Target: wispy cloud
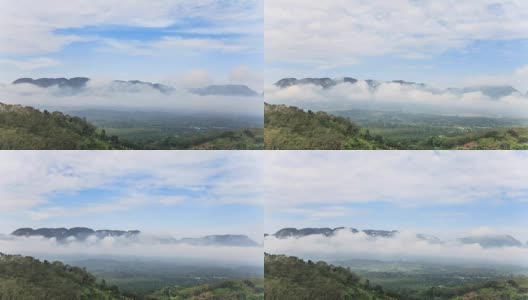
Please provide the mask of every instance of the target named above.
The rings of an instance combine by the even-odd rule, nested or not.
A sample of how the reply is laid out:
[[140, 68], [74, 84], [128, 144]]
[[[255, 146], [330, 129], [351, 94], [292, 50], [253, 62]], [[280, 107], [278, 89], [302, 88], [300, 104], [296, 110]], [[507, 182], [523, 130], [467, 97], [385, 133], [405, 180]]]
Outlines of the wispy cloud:
[[[69, 44], [82, 39], [79, 34], [57, 34], [57, 30], [64, 29], [111, 25], [162, 29], [173, 25], [192, 26], [185, 24], [190, 20], [202, 20], [200, 28], [214, 32], [214, 28], [222, 28], [228, 26], [236, 21], [257, 23], [261, 21], [262, 12], [259, 8], [259, 1], [251, 0], [234, 1], [229, 3], [215, 0], [183, 1], [170, 1], [166, 0], [153, 2], [145, 0], [135, 1], [124, 6], [121, 1], [114, 0], [110, 1], [97, 0], [88, 2], [80, 1], [70, 1], [66, 3], [62, 1], [51, 0], [36, 2], [23, 0], [18, 2], [6, 1], [1, 2], [0, 24], [1, 28], [0, 34], [1, 54], [40, 54], [58, 51]], [[210, 44], [198, 43], [192, 40], [178, 45], [189, 45], [210, 46]]]
[[115, 212], [127, 212], [138, 208], [155, 206], [166, 207], [177, 212], [173, 207], [184, 204], [189, 205], [207, 205], [212, 207], [233, 204], [241, 204], [260, 208], [261, 204], [260, 190], [257, 184], [261, 176], [255, 155], [251, 153], [242, 153], [231, 155], [220, 153], [179, 153], [168, 151], [150, 155], [153, 153], [90, 153], [72, 152], [68, 153], [18, 152], [7, 152], [0, 155], [1, 172], [0, 177], [0, 192], [2, 213], [7, 215], [15, 213], [24, 217], [19, 223], [56, 218], [95, 215], [99, 216]]
[[454, 205], [493, 199], [503, 203], [521, 201], [528, 197], [528, 190], [525, 183], [528, 178], [528, 155], [523, 152], [494, 152], [490, 153], [434, 152], [420, 152], [404, 151], [387, 153], [367, 152], [278, 152], [270, 153], [265, 157], [266, 165], [264, 180], [266, 206], [271, 212], [294, 208], [298, 211], [310, 204], [332, 207], [353, 204], [384, 202], [405, 206]]
[[271, 63], [295, 63], [321, 59], [320, 65], [335, 64], [351, 58], [393, 55], [409, 59], [420, 59], [443, 53], [450, 49], [461, 49], [475, 41], [484, 40], [528, 39], [528, 22], [526, 16], [528, 5], [525, 1], [506, 1], [498, 2], [493, 0], [451, 1], [416, 1], [404, 0], [386, 1], [380, 0], [364, 2], [359, 0], [343, 1], [308, 2], [300, 0], [285, 1], [271, 0], [265, 2], [265, 10], [266, 60]]
[[43, 57], [40, 58], [34, 58], [25, 60], [9, 59], [0, 59], [0, 64], [9, 67], [13, 67], [22, 70], [27, 71], [44, 68], [52, 66], [60, 65], [60, 62], [54, 59]]

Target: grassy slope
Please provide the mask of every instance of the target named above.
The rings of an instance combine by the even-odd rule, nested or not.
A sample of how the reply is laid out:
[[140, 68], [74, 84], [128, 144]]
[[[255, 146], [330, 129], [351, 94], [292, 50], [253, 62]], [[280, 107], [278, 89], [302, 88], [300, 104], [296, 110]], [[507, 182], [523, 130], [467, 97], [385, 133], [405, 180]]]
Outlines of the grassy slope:
[[361, 128], [346, 118], [333, 116], [323, 112], [314, 113], [310, 111], [304, 111], [295, 107], [280, 105], [265, 105], [265, 148], [270, 150], [287, 149], [319, 149], [323, 150], [338, 149], [362, 149], [366, 150], [379, 149], [445, 149], [474, 150], [528, 150], [528, 128], [497, 129], [479, 133], [462, 134], [458, 136], [433, 136], [410, 144], [406, 141], [398, 142], [388, 141], [379, 136], [372, 136], [368, 131]]
[[265, 104], [265, 148], [269, 150], [290, 149], [288, 150], [301, 149], [313, 149], [328, 150], [351, 149], [390, 149], [389, 145], [385, 145], [380, 137], [372, 137], [367, 131], [363, 131], [355, 124], [346, 118], [333, 116], [324, 112], [318, 112], [314, 113], [310, 111], [306, 112], [298, 108], [289, 106]]
[[233, 299], [256, 300], [264, 299], [264, 278], [257, 279], [236, 281], [226, 281], [213, 284], [207, 284], [193, 287], [183, 288], [165, 288], [151, 295], [148, 299], [165, 300], [229, 300]]
[[13, 299], [36, 300], [55, 299], [59, 300], [64, 299], [105, 299], [109, 300], [120, 299], [132, 299], [121, 294], [116, 287], [107, 287], [103, 284], [97, 283], [95, 277], [81, 268], [68, 266], [58, 262], [51, 263], [46, 261], [42, 262], [31, 257], [13, 256], [0, 254], [0, 299]]
[[82, 119], [57, 112], [50, 113], [46, 111], [42, 112], [33, 108], [14, 105], [8, 105], [0, 103], [0, 149], [25, 150], [35, 150], [48, 149], [52, 150], [107, 149], [125, 149], [126, 147], [120, 143], [116, 137], [109, 137], [103, 132], [98, 132], [94, 126]]

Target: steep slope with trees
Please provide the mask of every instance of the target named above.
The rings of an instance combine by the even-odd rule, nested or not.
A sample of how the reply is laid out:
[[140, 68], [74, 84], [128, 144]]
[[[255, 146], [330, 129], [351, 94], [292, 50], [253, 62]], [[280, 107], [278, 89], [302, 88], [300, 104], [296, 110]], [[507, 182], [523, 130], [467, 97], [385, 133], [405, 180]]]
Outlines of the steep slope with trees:
[[116, 286], [107, 286], [104, 280], [98, 282], [95, 277], [82, 268], [69, 266], [59, 262], [40, 261], [31, 257], [27, 257], [11, 255], [5, 255], [0, 253], [0, 299], [21, 299], [28, 300], [67, 299], [102, 299], [115, 300], [119, 299], [126, 300], [135, 298], [122, 294]]
[[347, 118], [332, 115], [325, 112], [317, 112], [307, 111], [291, 106], [265, 104], [265, 148], [271, 150], [299, 150], [303, 149], [326, 150], [351, 150], [355, 149], [368, 150], [384, 149], [401, 150], [407, 149], [420, 150], [528, 150], [528, 128], [499, 128], [492, 130], [461, 134], [455, 136], [435, 135], [421, 138], [411, 141], [404, 139], [399, 140], [386, 138], [379, 135], [372, 135], [368, 129], [362, 128]]
[[363, 130], [357, 125], [345, 118], [334, 116], [324, 112], [319, 112], [305, 111], [296, 107], [290, 106], [265, 104], [265, 148], [269, 150], [277, 150], [282, 149], [295, 150], [310, 149], [329, 150], [352, 149], [366, 149], [370, 150], [381, 149], [391, 149], [392, 147], [384, 143], [383, 139], [379, 136], [373, 137], [367, 130]]
[[401, 299], [396, 296], [384, 291], [381, 286], [371, 286], [368, 280], [364, 280], [351, 272], [348, 268], [332, 266], [324, 262], [317, 262], [307, 261], [294, 257], [289, 257], [281, 255], [273, 255], [265, 254], [265, 276], [266, 280], [265, 291], [265, 299], [272, 300], [322, 299], [331, 300], [342, 300], [347, 299], [364, 300]]
[[16, 105], [9, 105], [0, 103], [0, 149], [27, 150], [40, 150], [44, 149], [57, 150], [68, 150], [125, 149], [129, 148], [118, 140], [117, 136], [107, 136], [104, 130], [99, 131], [95, 126], [80, 118], [67, 115], [60, 112], [56, 112], [40, 111], [31, 107], [27, 107]]

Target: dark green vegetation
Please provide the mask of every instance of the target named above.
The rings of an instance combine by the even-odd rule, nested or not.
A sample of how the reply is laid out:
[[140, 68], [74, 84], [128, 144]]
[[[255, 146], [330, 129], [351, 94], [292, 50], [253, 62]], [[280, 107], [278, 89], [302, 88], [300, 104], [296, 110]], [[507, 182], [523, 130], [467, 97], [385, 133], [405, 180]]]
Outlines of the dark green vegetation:
[[150, 150], [170, 150], [191, 149], [218, 150], [216, 149], [234, 150], [249, 149], [247, 150], [263, 149], [264, 141], [263, 123], [262, 118], [236, 115], [226, 115], [202, 114], [178, 112], [130, 111], [124, 111], [97, 109], [72, 111], [70, 114], [85, 118], [100, 128], [104, 129], [108, 134], [115, 135], [134, 144], [136, 148]]
[[400, 146], [405, 149], [458, 149], [477, 150], [510, 149], [515, 150], [528, 149], [528, 119], [503, 118], [433, 115], [429, 114], [407, 113], [395, 111], [350, 110], [334, 111], [329, 113], [352, 119], [362, 127], [366, 128], [374, 135], [380, 135], [387, 143]]
[[84, 119], [78, 117], [74, 117], [57, 112], [40, 111], [30, 107], [25, 107], [14, 105], [7, 105], [0, 103], [0, 149], [9, 150], [53, 149], [57, 150], [72, 149], [70, 150], [83, 149], [89, 150], [94, 149], [128, 149], [129, 145], [123, 143], [115, 136], [107, 135], [104, 130], [99, 130]]
[[[431, 299], [432, 292], [439, 299], [451, 299], [463, 295], [468, 291], [477, 291], [481, 285], [507, 282], [513, 276], [518, 276], [512, 280], [520, 282], [524, 280], [521, 274], [528, 274], [528, 269], [519, 266], [497, 265], [478, 265], [467, 263], [439, 263], [400, 261], [387, 261], [355, 259], [335, 262], [335, 264], [348, 268], [355, 273], [368, 280], [373, 284], [379, 284], [385, 289], [398, 294], [405, 299]], [[501, 292], [500, 288], [495, 292]]]
[[219, 265], [211, 262], [195, 261], [142, 260], [136, 259], [99, 259], [92, 258], [81, 260], [67, 260], [70, 264], [86, 268], [91, 273], [100, 278], [104, 278], [108, 284], [114, 284], [122, 290], [128, 291], [143, 297], [166, 287], [176, 287], [185, 288], [207, 284], [213, 284], [229, 280], [242, 280], [248, 278], [253, 278], [262, 277], [262, 267], [244, 267]]
[[[235, 117], [219, 119], [209, 116], [179, 118], [173, 114], [149, 113], [138, 112], [128, 113], [97, 111], [88, 111], [74, 116], [56, 112], [40, 111], [34, 108], [15, 105], [0, 104], [0, 149], [25, 150], [108, 150], [115, 149], [120, 150], [129, 149], [142, 150], [215, 149], [263, 149], [263, 128], [239, 129], [244, 125], [258, 126], [246, 120], [239, 120]], [[230, 125], [225, 127], [216, 127], [212, 124], [225, 124]], [[93, 118], [97, 127], [91, 124]], [[197, 124], [205, 124], [203, 129]]]
[[323, 262], [304, 261], [295, 257], [288, 257], [280, 255], [265, 255], [265, 271], [266, 285], [265, 298], [274, 300], [287, 299], [396, 299], [407, 300], [494, 300], [498, 299], [513, 300], [528, 300], [528, 277], [503, 273], [493, 273], [492, 269], [463, 266], [437, 266], [433, 269], [428, 265], [417, 263], [393, 263], [374, 261], [350, 261], [343, 263], [344, 267], [333, 266]]
[[31, 257], [27, 257], [7, 255], [0, 254], [0, 299], [27, 300], [42, 300], [55, 299], [59, 300], [84, 299], [88, 300], [97, 299], [105, 299], [109, 300], [120, 299], [135, 299], [120, 292], [116, 286], [107, 286], [104, 281], [97, 281], [95, 277], [82, 268], [69, 266], [59, 262], [40, 261]]
[[393, 149], [390, 145], [386, 144], [380, 136], [371, 136], [369, 132], [362, 129], [348, 119], [331, 115], [324, 112], [320, 112], [304, 111], [295, 107], [280, 105], [275, 105], [265, 104], [265, 148], [269, 150], [290, 149], [313, 149], [328, 150], [351, 149]]
[[264, 278], [259, 279], [249, 279], [237, 281], [225, 281], [217, 283], [177, 289], [167, 287], [160, 290], [147, 297], [147, 299], [166, 300], [231, 300], [235, 299], [248, 300], [264, 300]]
[[298, 258], [279, 255], [273, 255], [265, 254], [265, 276], [266, 280], [265, 289], [265, 299], [274, 300], [294, 300], [301, 299], [305, 300], [312, 299], [338, 300], [342, 299], [359, 300], [388, 299], [399, 299], [384, 291], [381, 286], [373, 286], [367, 281], [354, 274], [348, 268], [333, 266], [323, 262], [304, 261]]
[[[84, 267], [70, 266], [58, 261], [50, 262], [46, 260], [42, 261], [33, 258], [14, 255], [5, 255], [0, 253], [0, 299], [13, 300], [119, 300], [138, 300], [142, 299], [155, 300], [178, 300], [182, 299], [211, 300], [227, 300], [236, 299], [253, 300], [264, 299], [264, 281], [261, 274], [250, 277], [256, 279], [232, 279], [220, 275], [227, 275], [225, 268], [210, 268], [205, 272], [206, 267], [193, 268], [189, 266], [179, 268], [171, 264], [164, 267], [162, 263], [149, 265], [140, 263], [114, 264], [110, 260], [105, 268], [109, 272], [102, 274], [91, 274]], [[144, 285], [147, 280], [157, 280], [157, 284], [151, 285]], [[210, 274], [201, 280], [196, 276], [206, 273]], [[178, 274], [171, 279], [169, 268]], [[242, 272], [230, 271], [241, 277]], [[120, 268], [110, 272], [109, 270], [116, 267]], [[143, 280], [138, 278], [144, 276]]]
[[265, 104], [265, 149], [414, 149], [419, 150], [430, 149], [505, 150], [510, 149], [515, 150], [528, 149], [528, 120], [520, 119], [448, 116], [362, 110], [333, 111], [332, 113], [304, 111], [295, 107]]

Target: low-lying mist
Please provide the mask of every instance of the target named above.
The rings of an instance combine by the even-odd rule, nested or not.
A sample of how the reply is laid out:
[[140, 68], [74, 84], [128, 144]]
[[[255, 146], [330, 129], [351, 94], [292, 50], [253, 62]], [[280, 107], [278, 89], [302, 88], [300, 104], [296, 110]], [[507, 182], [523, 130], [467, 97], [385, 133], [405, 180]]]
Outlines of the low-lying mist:
[[381, 82], [374, 90], [364, 81], [359, 81], [354, 84], [345, 83], [336, 85], [330, 88], [325, 88], [311, 84], [295, 85], [284, 88], [280, 88], [276, 86], [268, 86], [265, 90], [265, 101], [272, 104], [285, 104], [307, 109], [329, 111], [334, 110], [357, 109], [388, 110], [395, 110], [412, 113], [443, 114], [448, 115], [471, 116], [515, 117], [524, 118], [528, 117], [528, 96], [518, 93], [496, 98], [488, 96], [480, 92], [455, 93], [447, 90], [441, 91], [415, 85], [406, 85], [390, 82]]
[[341, 231], [332, 236], [313, 235], [297, 238], [292, 237], [281, 239], [271, 236], [265, 238], [265, 251], [272, 254], [282, 254], [296, 256], [306, 259], [330, 261], [353, 259], [370, 259], [392, 261], [418, 261], [448, 263], [455, 263], [459, 262], [481, 264], [504, 264], [528, 267], [528, 247], [507, 247], [485, 248], [477, 244], [463, 244], [455, 240], [448, 241], [441, 243], [436, 243], [417, 237], [416, 233], [408, 232], [401, 232], [391, 237], [371, 237], [362, 232], [354, 233], [346, 231]]
[[205, 246], [164, 242], [158, 236], [142, 235], [132, 239], [124, 237], [106, 237], [100, 240], [94, 236], [89, 237], [85, 240], [76, 240], [58, 241], [54, 238], [0, 236], [0, 252], [7, 254], [33, 256], [39, 258], [53, 257], [60, 260], [62, 257], [70, 259], [74, 257], [97, 257], [132, 258], [152, 259], [172, 261], [189, 261], [216, 264], [230, 264], [258, 266], [262, 265], [263, 247], [244, 247], [209, 245]]
[[0, 84], [0, 102], [8, 104], [17, 104], [51, 110], [66, 110], [90, 108], [102, 108], [128, 110], [145, 110], [171, 112], [200, 113], [209, 113], [219, 115], [225, 114], [255, 116], [262, 116], [263, 102], [261, 97], [219, 96], [201, 96], [194, 94], [183, 88], [177, 88], [168, 93], [164, 93], [148, 85], [136, 85], [116, 84], [111, 81], [97, 80], [90, 80], [84, 88], [76, 90], [55, 86], [43, 88], [28, 84]]

